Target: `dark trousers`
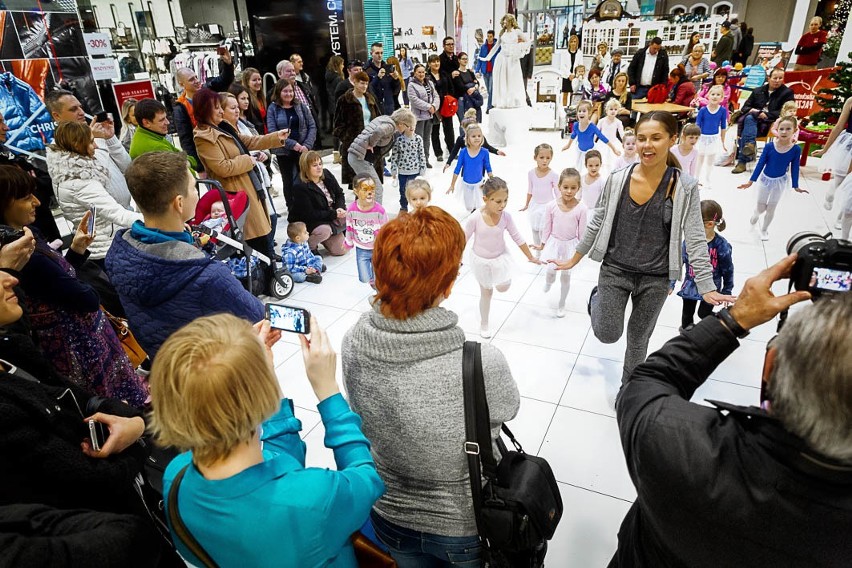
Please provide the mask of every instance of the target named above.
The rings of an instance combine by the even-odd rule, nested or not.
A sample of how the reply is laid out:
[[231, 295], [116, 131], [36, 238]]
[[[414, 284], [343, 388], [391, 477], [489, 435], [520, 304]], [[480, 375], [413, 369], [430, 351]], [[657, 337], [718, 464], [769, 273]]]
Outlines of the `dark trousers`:
[[771, 126], [771, 121], [762, 121], [753, 113], [749, 113], [741, 116], [738, 120], [738, 144], [737, 161], [745, 163], [752, 161], [755, 156], [745, 156], [742, 151], [747, 144], [754, 144], [757, 138], [767, 136]]
[[[430, 140], [432, 140], [432, 134], [434, 125], [433, 120], [430, 118], [425, 120], [418, 120], [415, 129], [415, 133], [421, 136], [423, 142], [425, 161], [429, 163], [430, 152], [429, 147]], [[441, 155], [439, 153], [435, 155]]]
[[698, 315], [701, 320], [713, 314], [713, 306], [705, 301], [692, 300], [684, 298], [683, 300], [682, 323], [682, 327], [685, 328], [693, 324], [694, 322], [693, 318], [696, 310], [696, 305], [698, 305]]
[[[452, 117], [441, 117], [441, 123], [444, 133], [444, 140], [448, 153], [452, 150], [455, 140], [455, 136]], [[432, 133], [431, 134], [433, 149], [437, 158], [443, 156], [443, 152], [441, 148], [440, 139], [440, 129], [437, 125], [433, 125]]]
[[407, 174], [398, 174], [398, 178], [400, 199], [399, 201], [400, 205], [400, 211], [407, 211], [408, 205], [405, 189], [408, 182], [416, 178], [418, 174], [405, 175]]
[[294, 180], [299, 170], [299, 161], [300, 155], [291, 155], [287, 156], [281, 155], [276, 155], [276, 159], [282, 176], [282, 190], [288, 210], [291, 209]]
[[104, 259], [88, 259], [76, 270], [78, 279], [92, 287], [98, 294], [100, 298], [101, 304], [109, 313], [117, 317], [125, 318], [126, 316], [118, 294], [105, 271], [105, 263]]

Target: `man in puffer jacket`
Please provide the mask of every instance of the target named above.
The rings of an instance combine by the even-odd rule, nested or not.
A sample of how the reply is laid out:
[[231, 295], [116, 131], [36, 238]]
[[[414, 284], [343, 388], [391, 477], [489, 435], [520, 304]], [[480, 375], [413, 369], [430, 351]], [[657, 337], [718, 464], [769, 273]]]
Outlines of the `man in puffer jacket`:
[[161, 345], [174, 331], [198, 317], [227, 312], [254, 323], [264, 319], [264, 306], [258, 299], [246, 291], [225, 265], [210, 258], [195, 246], [192, 235], [184, 229], [184, 222], [193, 217], [198, 198], [185, 153], [151, 152], [138, 157], [127, 171], [126, 176], [130, 192], [143, 214], [144, 222], [137, 222], [128, 230], [119, 231], [106, 257], [106, 269], [124, 305], [132, 332], [152, 359]]
[[353, 141], [349, 147], [348, 154], [348, 163], [356, 174], [367, 174], [374, 180], [376, 187], [376, 201], [381, 204], [383, 195], [383, 187], [378, 175], [373, 166], [373, 162], [389, 153], [392, 148], [396, 135], [403, 132], [407, 129], [414, 131], [417, 122], [413, 113], [407, 109], [398, 109], [390, 116], [380, 116], [371, 121]]

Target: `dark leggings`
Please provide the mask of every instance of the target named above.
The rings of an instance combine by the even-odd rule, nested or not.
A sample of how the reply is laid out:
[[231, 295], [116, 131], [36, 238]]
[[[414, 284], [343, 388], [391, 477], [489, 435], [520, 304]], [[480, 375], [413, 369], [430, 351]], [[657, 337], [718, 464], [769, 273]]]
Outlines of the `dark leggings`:
[[696, 304], [698, 304], [698, 315], [701, 320], [713, 314], [713, 306], [710, 304], [702, 300], [692, 300], [683, 298], [682, 327], [685, 328], [693, 324], [693, 319], [696, 308]]

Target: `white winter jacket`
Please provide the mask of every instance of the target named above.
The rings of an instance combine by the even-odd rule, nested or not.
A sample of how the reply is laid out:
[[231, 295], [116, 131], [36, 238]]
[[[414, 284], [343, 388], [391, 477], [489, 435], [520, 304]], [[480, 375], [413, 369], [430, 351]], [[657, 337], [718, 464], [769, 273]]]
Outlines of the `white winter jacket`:
[[65, 218], [76, 228], [91, 205], [97, 208], [95, 231], [95, 239], [88, 249], [93, 260], [103, 259], [106, 255], [116, 231], [123, 227], [129, 227], [137, 220], [142, 220], [142, 215], [122, 207], [107, 190], [111, 176], [105, 167], [96, 159], [61, 150], [55, 150], [49, 147], [47, 151], [47, 160], [48, 170], [53, 181], [54, 190]]

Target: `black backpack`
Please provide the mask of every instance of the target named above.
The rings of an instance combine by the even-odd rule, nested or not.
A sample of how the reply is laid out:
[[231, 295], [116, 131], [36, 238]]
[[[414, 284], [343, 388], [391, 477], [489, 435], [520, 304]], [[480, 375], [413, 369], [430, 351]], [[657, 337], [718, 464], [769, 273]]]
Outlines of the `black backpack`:
[[563, 513], [563, 505], [555, 477], [547, 461], [539, 457], [526, 454], [504, 423], [502, 430], [512, 442], [516, 451], [508, 451], [501, 438], [496, 441], [502, 457], [498, 465], [492, 451], [489, 413], [482, 370], [481, 347], [478, 342], [464, 342], [463, 367], [466, 436], [464, 450], [467, 455], [476, 522], [484, 559], [483, 565], [492, 568], [537, 568], [543, 566], [548, 540], [552, 538]]

